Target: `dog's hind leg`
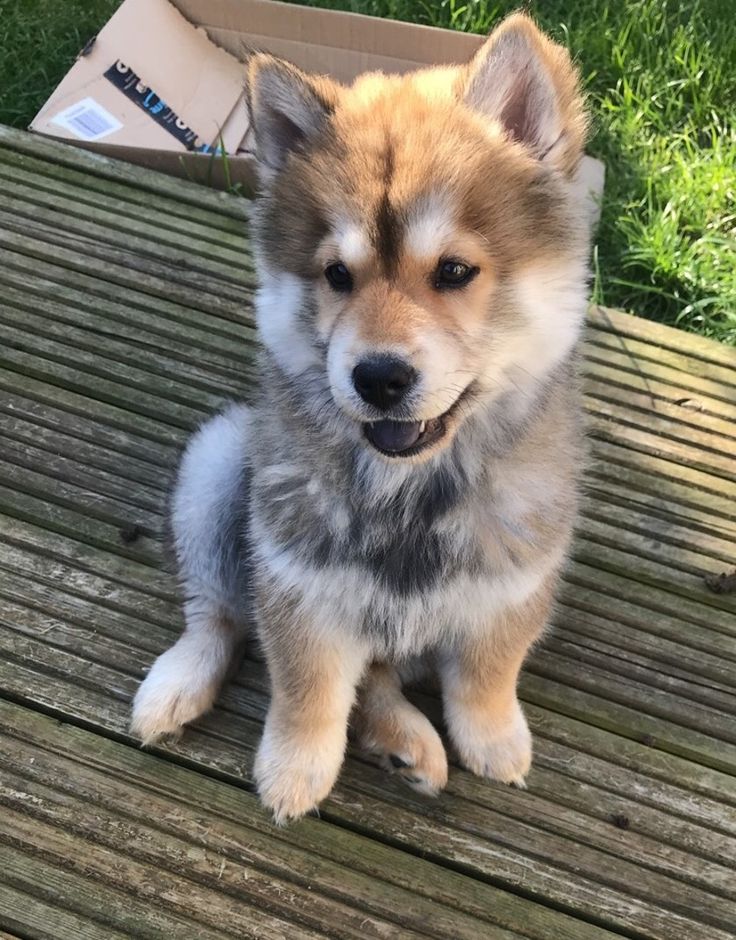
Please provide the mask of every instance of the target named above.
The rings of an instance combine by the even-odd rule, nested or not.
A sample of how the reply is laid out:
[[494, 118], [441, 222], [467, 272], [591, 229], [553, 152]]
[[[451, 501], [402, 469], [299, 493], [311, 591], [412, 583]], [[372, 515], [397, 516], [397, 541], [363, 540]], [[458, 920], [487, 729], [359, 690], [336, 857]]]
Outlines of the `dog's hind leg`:
[[186, 629], [176, 644], [157, 659], [135, 697], [130, 730], [146, 743], [176, 731], [211, 708], [239, 647], [244, 642], [249, 621], [248, 598], [248, 551], [247, 544], [248, 492], [247, 442], [250, 413], [245, 406], [235, 405], [205, 423], [188, 442], [179, 468], [172, 504], [171, 521], [182, 586], [187, 599], [184, 605]]
[[412, 788], [429, 795], [435, 795], [446, 785], [448, 772], [446, 753], [439, 735], [427, 717], [406, 699], [402, 692], [400, 678], [396, 669], [386, 663], [374, 663], [366, 674], [360, 689], [354, 720], [354, 726], [358, 744], [364, 749], [379, 756], [383, 765], [388, 769], [397, 772]]
[[165, 735], [176, 733], [185, 725], [210, 710], [234, 660], [236, 649], [245, 636], [242, 627], [234, 621], [225, 610], [210, 602], [194, 598], [185, 603], [186, 629], [176, 644], [157, 659], [135, 697], [130, 730], [148, 744]]

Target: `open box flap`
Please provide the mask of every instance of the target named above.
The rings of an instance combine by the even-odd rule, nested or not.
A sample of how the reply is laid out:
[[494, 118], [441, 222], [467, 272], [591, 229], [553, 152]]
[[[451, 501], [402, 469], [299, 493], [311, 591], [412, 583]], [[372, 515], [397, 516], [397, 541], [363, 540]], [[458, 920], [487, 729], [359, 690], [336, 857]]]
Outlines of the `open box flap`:
[[[126, 0], [75, 64], [33, 122], [32, 129], [72, 139], [92, 140], [105, 138], [106, 143], [125, 146], [147, 146], [156, 149], [189, 150], [205, 144], [215, 144], [224, 126], [228, 124], [228, 144], [235, 149], [247, 130], [247, 114], [236, 106], [243, 93], [243, 65], [209, 39], [204, 30], [194, 28], [174, 6], [165, 0]], [[75, 123], [74, 106], [88, 99], [100, 106], [101, 114], [95, 116], [92, 104], [88, 116]], [[99, 136], [92, 133], [106, 122], [105, 111], [118, 125]], [[187, 142], [183, 138], [182, 125], [192, 130], [193, 138]], [[174, 116], [167, 124], [163, 123], [164, 107]], [[132, 75], [131, 88], [123, 89], [122, 83]]]
[[[260, 37], [277, 40], [284, 39], [312, 47], [321, 47], [390, 58], [404, 62], [432, 64], [466, 61], [484, 40], [481, 36], [358, 14], [319, 9], [269, 0], [176, 0], [176, 6], [190, 21], [203, 26], [209, 31], [211, 27], [240, 34], [247, 41], [249, 37]], [[237, 56], [237, 47], [232, 50]]]

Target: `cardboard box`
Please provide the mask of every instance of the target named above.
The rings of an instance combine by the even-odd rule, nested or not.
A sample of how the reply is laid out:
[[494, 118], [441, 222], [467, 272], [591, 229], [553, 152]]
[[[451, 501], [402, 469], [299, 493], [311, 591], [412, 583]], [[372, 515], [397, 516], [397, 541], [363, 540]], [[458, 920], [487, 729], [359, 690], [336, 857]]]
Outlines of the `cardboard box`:
[[[223, 187], [237, 184], [250, 193], [256, 180], [244, 96], [242, 59], [252, 49], [272, 52], [311, 72], [326, 73], [346, 83], [368, 69], [400, 73], [425, 65], [468, 61], [485, 37], [348, 13], [329, 11], [263, 0], [125, 0], [95, 39], [91, 40], [31, 124], [31, 130], [78, 144], [95, 151], [168, 173]], [[602, 192], [603, 165], [586, 157], [582, 165], [581, 185], [598, 193]]]

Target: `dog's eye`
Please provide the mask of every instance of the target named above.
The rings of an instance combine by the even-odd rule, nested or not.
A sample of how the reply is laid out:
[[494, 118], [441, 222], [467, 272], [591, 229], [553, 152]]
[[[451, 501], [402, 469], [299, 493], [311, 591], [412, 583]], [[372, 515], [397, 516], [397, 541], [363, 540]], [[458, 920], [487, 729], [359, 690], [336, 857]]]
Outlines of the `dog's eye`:
[[435, 288], [440, 289], [461, 287], [468, 283], [478, 272], [478, 267], [474, 268], [460, 261], [454, 260], [441, 260], [435, 273], [434, 282]]
[[352, 289], [353, 283], [351, 274], [344, 264], [337, 262], [327, 266], [324, 273], [328, 282], [333, 289], [340, 292], [348, 292]]

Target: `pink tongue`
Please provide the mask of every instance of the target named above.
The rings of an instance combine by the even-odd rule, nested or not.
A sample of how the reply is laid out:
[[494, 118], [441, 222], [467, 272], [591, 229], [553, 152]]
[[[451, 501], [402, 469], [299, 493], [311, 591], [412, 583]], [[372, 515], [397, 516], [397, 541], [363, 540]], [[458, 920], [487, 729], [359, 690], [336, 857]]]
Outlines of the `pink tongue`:
[[380, 449], [392, 452], [401, 452], [413, 446], [420, 437], [420, 422], [401, 422], [385, 420], [367, 425], [366, 432], [369, 439]]

